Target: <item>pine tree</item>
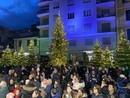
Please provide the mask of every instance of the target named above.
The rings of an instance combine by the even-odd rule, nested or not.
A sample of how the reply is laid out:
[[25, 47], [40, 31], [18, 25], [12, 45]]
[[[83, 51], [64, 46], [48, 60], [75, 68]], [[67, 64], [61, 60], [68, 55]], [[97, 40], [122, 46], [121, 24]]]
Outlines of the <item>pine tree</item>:
[[38, 61], [35, 49], [34, 42], [33, 40], [30, 40], [30, 43], [28, 47], [28, 53], [29, 51], [28, 60], [28, 64], [31, 65], [37, 64], [37, 60]]
[[93, 54], [91, 62], [91, 65], [95, 66], [99, 66], [97, 67], [101, 66], [101, 60], [102, 54], [102, 50], [99, 44], [98, 40], [96, 40], [96, 43], [93, 48]]
[[23, 47], [21, 47], [19, 53], [18, 59], [19, 61], [19, 65], [23, 65], [26, 66], [27, 64], [27, 58], [24, 53], [26, 52], [24, 51]]
[[50, 63], [53, 65], [58, 66], [62, 65], [66, 65], [67, 61], [67, 53], [68, 49], [67, 48], [68, 42], [66, 38], [65, 37], [66, 33], [64, 32], [64, 28], [62, 23], [60, 15], [58, 15], [58, 17], [56, 21], [56, 25], [55, 23], [53, 34], [52, 32], [53, 36], [52, 43], [50, 49], [51, 50], [50, 53]]
[[85, 65], [85, 66], [89, 64], [89, 58], [86, 52], [83, 52], [82, 57], [83, 55], [83, 65]]
[[9, 47], [9, 45], [7, 45], [5, 50], [3, 52], [2, 57], [2, 61], [1, 59], [2, 63], [2, 64], [7, 65], [11, 65], [12, 63], [12, 55], [11, 51]]
[[12, 65], [18, 66], [19, 62], [18, 58], [18, 54], [16, 50], [13, 54], [12, 61]]
[[118, 41], [116, 50], [114, 56], [114, 63], [116, 66], [125, 67], [127, 66], [130, 67], [130, 50], [129, 46], [128, 41], [126, 38], [125, 34], [122, 30], [119, 37], [119, 41]]
[[103, 51], [102, 56], [102, 66], [105, 67], [110, 67], [112, 63], [111, 54], [111, 53], [108, 47], [105, 47], [107, 48]]

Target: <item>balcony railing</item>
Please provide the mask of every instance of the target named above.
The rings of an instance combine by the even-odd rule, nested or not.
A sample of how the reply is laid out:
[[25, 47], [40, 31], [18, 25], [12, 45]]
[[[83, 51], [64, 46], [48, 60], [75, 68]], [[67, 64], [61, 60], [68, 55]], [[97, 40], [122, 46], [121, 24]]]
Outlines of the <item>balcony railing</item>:
[[49, 9], [44, 10], [46, 9], [42, 10], [42, 9], [38, 11], [38, 14], [49, 13]]
[[53, 1], [51, 0], [39, 0], [39, 2], [49, 1]]
[[102, 3], [114, 1], [116, 0], [97, 0], [96, 2], [97, 4]]
[[97, 18], [103, 18], [108, 17], [115, 16], [115, 13], [107, 13], [105, 14], [97, 14]]

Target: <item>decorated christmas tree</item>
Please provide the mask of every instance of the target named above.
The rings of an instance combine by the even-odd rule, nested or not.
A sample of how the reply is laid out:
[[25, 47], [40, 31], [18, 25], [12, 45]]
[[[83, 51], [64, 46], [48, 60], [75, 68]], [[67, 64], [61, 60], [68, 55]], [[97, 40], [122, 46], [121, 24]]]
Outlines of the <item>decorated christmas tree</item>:
[[99, 44], [98, 40], [96, 40], [96, 43], [93, 48], [93, 55], [91, 61], [91, 65], [98, 67], [101, 66], [102, 61], [101, 63], [102, 54], [102, 50]]
[[3, 52], [2, 57], [2, 61], [1, 59], [2, 63], [2, 64], [7, 65], [7, 66], [12, 64], [12, 55], [11, 51], [9, 47], [9, 45], [7, 45], [5, 50]]
[[102, 56], [102, 66], [104, 67], [108, 67], [112, 66], [111, 63], [112, 65], [111, 53], [108, 47], [105, 47], [107, 48], [103, 51]]
[[23, 48], [24, 47], [21, 47], [18, 55], [19, 65], [21, 65], [26, 66], [27, 64], [27, 57], [25, 56], [25, 52]]
[[18, 58], [18, 54], [16, 50], [13, 54], [12, 61], [12, 65], [17, 66], [18, 66], [19, 62]]
[[122, 30], [119, 37], [119, 41], [118, 41], [116, 50], [114, 56], [114, 63], [116, 66], [123, 67], [130, 67], [130, 48], [128, 42], [127, 38], [126, 40], [126, 35]]
[[52, 41], [50, 49], [50, 63], [55, 66], [57, 66], [66, 65], [67, 61], [67, 54], [68, 48], [67, 50], [68, 42], [66, 38], [65, 39], [66, 33], [65, 34], [64, 29], [61, 19], [60, 15], [59, 14], [58, 17], [56, 21], [56, 25], [55, 23], [53, 34], [52, 32], [53, 36]]
[[37, 64], [37, 60], [38, 61], [35, 49], [34, 42], [33, 40], [30, 40], [30, 43], [28, 47], [28, 53], [29, 51], [28, 60], [28, 64], [31, 65]]

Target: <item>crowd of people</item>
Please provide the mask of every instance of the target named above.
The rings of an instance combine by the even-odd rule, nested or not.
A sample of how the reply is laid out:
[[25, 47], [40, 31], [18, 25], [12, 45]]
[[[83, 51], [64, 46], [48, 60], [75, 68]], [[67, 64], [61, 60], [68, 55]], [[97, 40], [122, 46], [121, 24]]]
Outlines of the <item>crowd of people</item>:
[[43, 67], [43, 66], [38, 65], [36, 66], [25, 66], [27, 67], [20, 66], [14, 67], [4, 66], [0, 68], [0, 98], [130, 98], [130, 69], [112, 68], [105, 68], [90, 66], [80, 66], [82, 65], [76, 66], [71, 65], [67, 66], [59, 66], [61, 67], [54, 66], [50, 66], [48, 65]]

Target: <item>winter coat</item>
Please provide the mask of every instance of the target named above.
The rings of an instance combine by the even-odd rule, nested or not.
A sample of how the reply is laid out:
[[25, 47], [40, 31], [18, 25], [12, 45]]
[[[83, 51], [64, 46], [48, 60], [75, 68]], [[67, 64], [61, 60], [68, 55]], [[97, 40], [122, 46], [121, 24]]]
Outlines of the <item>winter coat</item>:
[[20, 98], [30, 98], [31, 97], [34, 90], [36, 90], [36, 87], [32, 87], [26, 86], [24, 84], [23, 89], [23, 91], [22, 89], [19, 95]]
[[0, 98], [6, 98], [6, 94], [9, 93], [8, 87], [4, 87], [0, 89]]
[[104, 98], [102, 94], [100, 94], [97, 96], [96, 96], [93, 94], [91, 98]]

